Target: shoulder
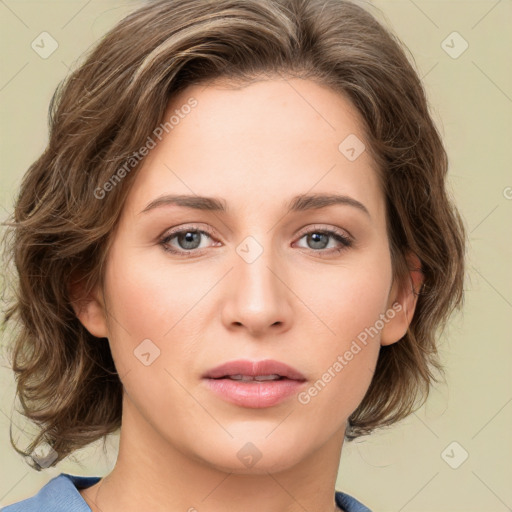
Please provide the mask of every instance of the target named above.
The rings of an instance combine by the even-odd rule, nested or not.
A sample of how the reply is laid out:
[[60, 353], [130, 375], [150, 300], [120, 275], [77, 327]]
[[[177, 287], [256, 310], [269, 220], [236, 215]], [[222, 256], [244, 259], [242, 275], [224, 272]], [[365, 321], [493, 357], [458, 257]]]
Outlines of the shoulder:
[[349, 495], [342, 492], [336, 491], [335, 496], [336, 504], [345, 512], [371, 512], [371, 510], [356, 499]]
[[98, 477], [88, 477], [76, 476], [62, 473], [55, 477], [40, 489], [38, 493], [31, 497], [3, 508], [2, 507], [1, 512], [40, 512], [44, 510], [50, 510], [53, 512], [90, 512], [90, 509], [79, 493], [78, 489], [86, 488], [91, 486], [101, 479]]
[[[0, 512], [39, 512], [42, 510], [52, 510], [52, 512], [90, 512], [90, 509], [77, 490], [92, 486], [100, 480], [100, 477], [88, 477], [76, 476], [63, 473], [48, 482], [37, 494], [24, 500], [2, 508]], [[340, 492], [336, 492], [335, 495], [336, 504], [345, 512], [372, 512], [367, 507], [357, 500], [347, 494]]]

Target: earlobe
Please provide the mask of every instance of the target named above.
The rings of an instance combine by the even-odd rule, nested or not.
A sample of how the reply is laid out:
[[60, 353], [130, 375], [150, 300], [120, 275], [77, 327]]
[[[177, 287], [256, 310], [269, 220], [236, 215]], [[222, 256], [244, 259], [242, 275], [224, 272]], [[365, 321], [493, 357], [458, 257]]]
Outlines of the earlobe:
[[69, 293], [71, 300], [71, 304], [77, 317], [85, 328], [94, 336], [101, 338], [108, 337], [108, 332], [105, 311], [105, 306], [98, 286], [95, 287], [89, 294], [85, 295], [79, 281], [73, 279], [69, 286]]
[[409, 271], [408, 278], [405, 283], [400, 283], [394, 282], [389, 297], [388, 309], [386, 313], [388, 320], [385, 324], [381, 332], [381, 345], [385, 346], [390, 345], [398, 341], [406, 334], [413, 317], [415, 311], [420, 290], [424, 280], [424, 275], [422, 271], [421, 261], [414, 253], [410, 252], [406, 255]]

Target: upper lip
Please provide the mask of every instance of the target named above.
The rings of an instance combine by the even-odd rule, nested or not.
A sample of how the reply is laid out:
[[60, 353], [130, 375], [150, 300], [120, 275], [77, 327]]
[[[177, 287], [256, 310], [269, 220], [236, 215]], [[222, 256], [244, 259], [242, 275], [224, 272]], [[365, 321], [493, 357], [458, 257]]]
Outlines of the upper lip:
[[284, 363], [274, 360], [267, 359], [259, 361], [239, 360], [229, 361], [218, 366], [206, 372], [202, 378], [220, 378], [233, 375], [256, 376], [277, 374], [288, 379], [302, 381], [306, 380], [303, 374], [294, 368]]

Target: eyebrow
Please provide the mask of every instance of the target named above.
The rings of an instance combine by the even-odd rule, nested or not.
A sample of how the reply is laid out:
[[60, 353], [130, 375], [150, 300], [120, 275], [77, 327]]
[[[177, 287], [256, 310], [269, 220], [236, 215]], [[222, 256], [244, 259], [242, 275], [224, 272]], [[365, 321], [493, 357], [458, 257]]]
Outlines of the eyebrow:
[[[350, 196], [335, 194], [301, 194], [293, 197], [287, 205], [287, 213], [304, 211], [323, 208], [334, 205], [347, 205], [358, 209], [363, 212], [371, 218], [369, 211], [363, 204]], [[225, 200], [214, 197], [208, 197], [193, 195], [163, 195], [150, 202], [140, 213], [145, 213], [159, 207], [169, 205], [174, 205], [197, 210], [210, 211], [227, 212], [228, 210]]]

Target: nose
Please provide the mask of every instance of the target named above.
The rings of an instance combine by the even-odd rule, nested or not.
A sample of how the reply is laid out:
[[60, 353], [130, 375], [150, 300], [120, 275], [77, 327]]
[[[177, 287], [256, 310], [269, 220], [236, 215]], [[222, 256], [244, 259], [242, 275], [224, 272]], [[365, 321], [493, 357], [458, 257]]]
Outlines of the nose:
[[270, 249], [265, 249], [254, 261], [246, 260], [238, 254], [233, 255], [235, 264], [233, 270], [229, 273], [222, 313], [222, 321], [228, 330], [246, 330], [251, 336], [258, 337], [283, 332], [291, 327], [292, 319], [292, 306], [291, 301], [293, 294], [287, 282], [289, 273], [286, 269], [286, 265], [275, 257]]

